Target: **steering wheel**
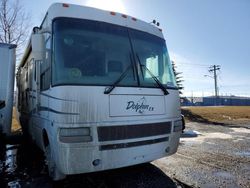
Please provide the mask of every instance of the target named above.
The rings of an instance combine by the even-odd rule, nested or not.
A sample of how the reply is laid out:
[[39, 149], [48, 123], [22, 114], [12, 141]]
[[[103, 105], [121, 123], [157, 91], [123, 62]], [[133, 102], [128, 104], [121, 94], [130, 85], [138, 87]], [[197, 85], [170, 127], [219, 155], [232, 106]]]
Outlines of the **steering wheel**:
[[69, 75], [73, 78], [80, 78], [82, 75], [82, 73], [80, 69], [76, 68], [71, 68], [69, 71]]

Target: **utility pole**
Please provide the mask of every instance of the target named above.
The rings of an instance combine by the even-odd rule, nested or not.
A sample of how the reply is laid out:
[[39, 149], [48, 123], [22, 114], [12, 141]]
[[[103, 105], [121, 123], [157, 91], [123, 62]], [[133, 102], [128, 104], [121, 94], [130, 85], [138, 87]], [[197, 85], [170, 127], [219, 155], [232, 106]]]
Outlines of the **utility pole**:
[[208, 71], [211, 73], [212, 71], [214, 73], [214, 77], [215, 91], [215, 105], [217, 105], [218, 93], [217, 78], [217, 72], [215, 71], [220, 70], [220, 65], [213, 65], [211, 66], [210, 66]]

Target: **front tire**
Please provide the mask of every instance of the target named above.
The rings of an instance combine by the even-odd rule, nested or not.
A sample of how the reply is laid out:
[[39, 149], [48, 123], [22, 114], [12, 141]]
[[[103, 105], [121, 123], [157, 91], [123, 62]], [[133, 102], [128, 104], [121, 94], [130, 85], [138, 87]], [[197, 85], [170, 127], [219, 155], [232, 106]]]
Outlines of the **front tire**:
[[46, 166], [47, 164], [49, 176], [55, 181], [61, 180], [65, 178], [66, 176], [65, 174], [61, 173], [57, 167], [56, 166], [55, 160], [52, 152], [51, 149], [50, 145], [48, 144], [45, 148]]

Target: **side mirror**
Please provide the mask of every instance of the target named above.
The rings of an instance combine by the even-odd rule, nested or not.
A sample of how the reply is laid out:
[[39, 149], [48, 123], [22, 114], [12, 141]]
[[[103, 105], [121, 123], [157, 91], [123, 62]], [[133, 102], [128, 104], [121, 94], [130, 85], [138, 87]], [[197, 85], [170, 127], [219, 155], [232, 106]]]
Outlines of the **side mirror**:
[[45, 52], [45, 39], [43, 35], [44, 34], [32, 34], [31, 39], [31, 44], [33, 56], [35, 60], [43, 60]]

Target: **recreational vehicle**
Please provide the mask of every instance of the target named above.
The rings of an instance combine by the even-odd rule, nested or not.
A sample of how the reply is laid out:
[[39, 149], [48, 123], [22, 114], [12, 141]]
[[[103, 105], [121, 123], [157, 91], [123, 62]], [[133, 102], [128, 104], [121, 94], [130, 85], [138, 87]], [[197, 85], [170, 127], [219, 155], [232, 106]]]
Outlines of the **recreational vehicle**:
[[127, 15], [114, 12], [105, 11], [93, 8], [69, 4], [57, 3], [50, 6], [40, 27], [35, 27], [23, 58], [20, 64], [17, 75], [18, 97], [18, 109], [20, 113], [20, 120], [24, 133], [30, 136], [40, 148], [44, 151], [50, 176], [55, 180], [63, 179], [66, 175], [100, 171], [123, 167], [147, 162], [176, 153], [182, 128], [182, 124], [179, 100], [179, 94], [162, 31], [153, 25]]
[[12, 116], [13, 102], [14, 87], [15, 69], [15, 65], [16, 59], [15, 53], [16, 45], [3, 43], [0, 43], [0, 95], [0, 134], [3, 133], [1, 134], [9, 135], [11, 131]]

